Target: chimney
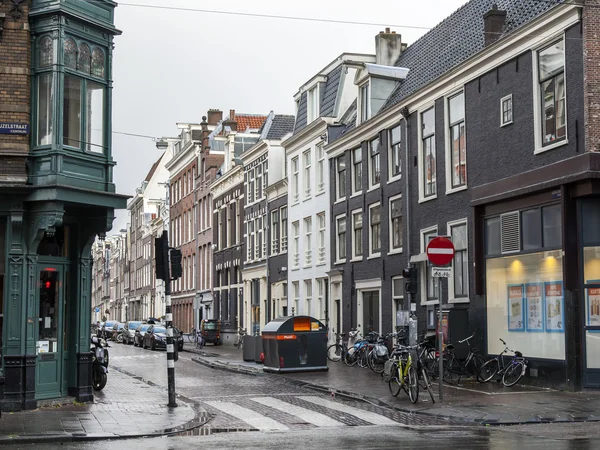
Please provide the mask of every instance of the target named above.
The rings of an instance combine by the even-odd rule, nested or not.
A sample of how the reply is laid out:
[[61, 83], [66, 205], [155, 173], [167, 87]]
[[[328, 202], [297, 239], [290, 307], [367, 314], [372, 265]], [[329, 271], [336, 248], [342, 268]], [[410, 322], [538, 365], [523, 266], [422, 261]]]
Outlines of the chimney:
[[394, 31], [390, 31], [390, 28], [386, 28], [385, 31], [381, 31], [378, 35], [375, 36], [376, 46], [376, 64], [390, 66], [394, 66], [405, 47], [401, 41], [401, 36]]
[[230, 127], [231, 131], [237, 131], [237, 124], [235, 116], [235, 110], [231, 108], [230, 113], [228, 119], [227, 118], [223, 123], [224, 128], [226, 126]]
[[503, 10], [498, 10], [497, 4], [493, 4], [491, 9], [483, 15], [484, 27], [484, 48], [494, 43], [501, 37], [504, 27], [507, 13]]
[[235, 110], [233, 109], [230, 110], [229, 119], [231, 121], [235, 121]]
[[210, 109], [207, 114], [208, 116], [208, 125], [217, 125], [222, 119], [223, 114], [221, 110], [215, 109]]

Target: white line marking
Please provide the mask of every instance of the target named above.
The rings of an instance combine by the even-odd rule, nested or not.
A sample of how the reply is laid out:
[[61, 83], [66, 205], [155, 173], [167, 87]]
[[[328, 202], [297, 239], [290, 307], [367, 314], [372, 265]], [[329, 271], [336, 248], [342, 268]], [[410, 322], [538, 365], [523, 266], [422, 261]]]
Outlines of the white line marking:
[[264, 416], [250, 409], [242, 407], [230, 402], [208, 401], [205, 403], [227, 414], [237, 418], [262, 431], [275, 430], [288, 430], [288, 427], [270, 418]]
[[265, 397], [263, 398], [252, 398], [251, 400], [264, 405], [298, 417], [304, 421], [312, 424], [318, 427], [332, 427], [345, 426], [344, 424], [333, 419], [323, 414], [304, 408], [293, 405], [290, 403], [282, 401], [281, 400], [269, 397]]
[[384, 416], [357, 408], [341, 404], [316, 396], [298, 396], [299, 399], [319, 405], [333, 410], [352, 415], [367, 422], [377, 425], [398, 425], [398, 423]]
[[454, 252], [454, 250], [449, 248], [429, 248], [427, 251], [427, 253], [432, 254], [453, 254]]

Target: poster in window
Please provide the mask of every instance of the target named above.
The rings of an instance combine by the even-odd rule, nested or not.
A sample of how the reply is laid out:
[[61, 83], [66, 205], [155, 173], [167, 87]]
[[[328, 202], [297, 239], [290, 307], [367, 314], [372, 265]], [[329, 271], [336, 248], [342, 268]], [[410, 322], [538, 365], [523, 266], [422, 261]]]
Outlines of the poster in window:
[[564, 307], [563, 286], [562, 282], [545, 282], [545, 312], [546, 332], [564, 332]]
[[523, 306], [524, 300], [524, 285], [521, 284], [517, 285], [508, 285], [508, 331], [524, 331], [524, 310]]
[[[600, 326], [600, 288], [587, 288], [587, 320], [586, 324], [589, 326]], [[588, 284], [600, 284], [600, 280], [590, 280], [585, 283]], [[588, 330], [588, 332], [595, 332], [600, 333], [600, 330]]]
[[526, 298], [526, 330], [529, 332], [542, 332], [544, 328], [543, 312], [544, 312], [543, 304], [542, 283], [532, 283], [530, 284], [526, 284], [525, 290]]

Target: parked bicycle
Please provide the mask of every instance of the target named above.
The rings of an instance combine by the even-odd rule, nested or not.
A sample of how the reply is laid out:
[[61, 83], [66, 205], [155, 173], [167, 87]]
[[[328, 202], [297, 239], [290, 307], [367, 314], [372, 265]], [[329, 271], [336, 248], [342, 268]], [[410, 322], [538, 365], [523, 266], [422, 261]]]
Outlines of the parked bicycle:
[[[484, 383], [489, 381], [497, 376], [497, 382], [502, 381], [505, 387], [510, 387], [516, 384], [526, 372], [528, 362], [523, 356], [522, 352], [509, 349], [505, 341], [500, 338], [505, 348], [497, 357], [486, 362], [480, 369], [477, 375], [477, 381]], [[513, 355], [508, 364], [504, 363], [503, 355], [511, 351]]]
[[205, 344], [205, 340], [203, 334], [202, 336], [202, 332], [200, 330], [196, 332], [196, 348], [201, 349], [203, 348]]
[[354, 358], [354, 364], [348, 364], [346, 357], [349, 352], [349, 348], [353, 348], [358, 339], [359, 335], [358, 329], [355, 328], [350, 330], [348, 334], [349, 338], [347, 342], [343, 340], [346, 335], [345, 333], [336, 333], [336, 343], [330, 345], [327, 349], [327, 356], [330, 361], [335, 362], [342, 361], [349, 365], [353, 365], [357, 362]]
[[411, 352], [417, 349], [417, 345], [409, 347], [400, 345], [394, 349], [390, 358], [385, 364], [384, 373], [384, 380], [387, 379], [389, 391], [394, 397], [398, 396], [401, 390], [404, 390], [408, 395], [411, 402], [415, 404], [418, 400], [419, 390], [419, 384], [417, 371], [412, 359]]
[[247, 336], [247, 330], [244, 328], [240, 327], [238, 329], [238, 333], [237, 342], [236, 344], [239, 350], [243, 350], [243, 339], [246, 334]]
[[454, 345], [448, 344], [446, 347], [444, 367], [444, 381], [450, 384], [457, 385], [460, 381], [461, 376], [477, 376], [481, 368], [486, 362], [485, 358], [478, 353], [478, 349], [471, 346], [470, 341], [474, 336], [474, 332], [472, 335], [457, 342], [461, 344], [466, 342], [468, 346], [468, 356], [462, 361], [456, 357]]
[[430, 358], [429, 347], [429, 341], [423, 338], [417, 346], [417, 371], [420, 387], [422, 389], [428, 391], [432, 403], [435, 403], [430, 377], [430, 372], [435, 361]]
[[192, 327], [190, 333], [188, 334], [187, 335], [188, 342], [193, 343], [197, 341], [197, 332], [195, 327]]

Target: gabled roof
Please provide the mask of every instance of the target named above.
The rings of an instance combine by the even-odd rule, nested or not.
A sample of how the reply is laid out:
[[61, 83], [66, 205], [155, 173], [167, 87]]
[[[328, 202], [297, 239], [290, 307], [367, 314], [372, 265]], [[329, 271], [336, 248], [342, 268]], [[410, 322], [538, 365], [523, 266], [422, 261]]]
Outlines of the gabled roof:
[[159, 164], [166, 152], [163, 152], [163, 153], [153, 165], [147, 174], [144, 180], [144, 181], [149, 182], [158, 167]]
[[261, 139], [272, 140], [280, 140], [288, 134], [294, 132], [295, 116], [291, 115], [286, 115], [278, 114], [272, 116], [271, 120], [266, 121], [261, 130]]
[[327, 77], [320, 107], [320, 115], [324, 117], [329, 117], [333, 115], [340, 81], [342, 72], [342, 67], [341, 65], [334, 69], [333, 69]]
[[248, 128], [257, 130], [260, 129], [267, 118], [268, 117], [264, 115], [248, 114], [239, 114], [235, 113], [235, 120], [237, 124], [237, 132], [245, 132]]
[[409, 72], [405, 80], [400, 82], [383, 107], [385, 109], [400, 102], [406, 97], [421, 89], [477, 53], [484, 49], [484, 26], [483, 17], [485, 13], [491, 10], [493, 5], [497, 5], [497, 9], [507, 11], [506, 22], [502, 37], [511, 33], [564, 1], [560, 0], [551, 1], [545, 0], [471, 0], [412, 44], [406, 48], [395, 64], [398, 67], [408, 68]]

